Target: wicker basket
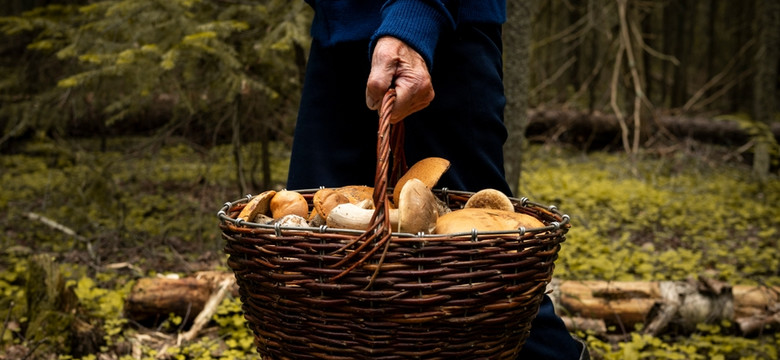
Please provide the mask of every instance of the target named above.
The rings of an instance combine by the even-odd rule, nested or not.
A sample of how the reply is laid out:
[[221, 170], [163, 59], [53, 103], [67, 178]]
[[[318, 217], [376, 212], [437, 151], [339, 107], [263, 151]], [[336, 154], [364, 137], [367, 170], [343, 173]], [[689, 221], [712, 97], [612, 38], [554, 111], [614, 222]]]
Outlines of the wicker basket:
[[[390, 132], [386, 114], [392, 109], [393, 94], [388, 93], [383, 106], [378, 147], [377, 179], [374, 196], [377, 209], [373, 226], [366, 232], [345, 229], [286, 227], [237, 221], [236, 217], [250, 197], [226, 203], [218, 213], [229, 265], [236, 276], [245, 317], [254, 333], [257, 349], [264, 359], [400, 359], [415, 358], [438, 359], [515, 359], [525, 341], [553, 272], [555, 260], [569, 226], [569, 218], [553, 207], [513, 198], [516, 211], [534, 216], [548, 226], [532, 229], [521, 228], [510, 232], [475, 232], [452, 234], [412, 234], [391, 232], [384, 211], [389, 190], [387, 181]], [[436, 188], [433, 192], [452, 209], [461, 208], [473, 193]], [[315, 189], [297, 190], [311, 203]]]

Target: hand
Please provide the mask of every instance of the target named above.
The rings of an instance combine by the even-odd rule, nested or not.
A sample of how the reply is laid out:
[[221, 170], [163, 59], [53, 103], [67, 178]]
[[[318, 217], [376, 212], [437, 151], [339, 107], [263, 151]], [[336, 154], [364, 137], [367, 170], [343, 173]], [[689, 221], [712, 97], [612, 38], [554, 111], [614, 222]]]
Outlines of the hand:
[[390, 122], [397, 123], [407, 116], [428, 106], [434, 97], [434, 92], [429, 71], [423, 58], [414, 50], [399, 39], [391, 37], [382, 37], [377, 41], [372, 58], [372, 65], [366, 88], [366, 102], [368, 107], [373, 110], [377, 110], [381, 105], [382, 99], [389, 88], [394, 84], [396, 91], [396, 98]]

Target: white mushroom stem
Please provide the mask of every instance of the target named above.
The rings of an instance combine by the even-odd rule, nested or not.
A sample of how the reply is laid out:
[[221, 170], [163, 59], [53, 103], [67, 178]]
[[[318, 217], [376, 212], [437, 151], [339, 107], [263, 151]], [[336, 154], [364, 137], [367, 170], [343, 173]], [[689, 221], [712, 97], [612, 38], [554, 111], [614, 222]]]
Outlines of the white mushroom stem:
[[[435, 227], [439, 212], [436, 198], [423, 182], [413, 177], [404, 186], [400, 193], [398, 209], [387, 209], [392, 231], [416, 234], [421, 233], [430, 233]], [[339, 204], [331, 210], [327, 218], [327, 223], [329, 227], [365, 230], [369, 228], [374, 211], [363, 208], [359, 205], [348, 204]]]
[[[366, 209], [358, 205], [349, 203], [344, 203], [333, 208], [328, 215], [326, 222], [327, 226], [333, 228], [338, 228], [362, 230], [366, 230], [371, 224], [371, 219], [375, 210], [371, 209]], [[388, 213], [390, 220], [392, 229], [396, 229], [398, 225], [398, 209], [389, 209]]]

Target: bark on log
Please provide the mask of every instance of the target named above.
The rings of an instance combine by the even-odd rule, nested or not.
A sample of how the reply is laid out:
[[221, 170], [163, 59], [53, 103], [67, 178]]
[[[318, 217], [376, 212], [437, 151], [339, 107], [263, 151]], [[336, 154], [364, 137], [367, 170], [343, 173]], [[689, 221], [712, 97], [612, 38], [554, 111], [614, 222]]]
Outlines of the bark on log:
[[[139, 279], [132, 289], [125, 302], [125, 316], [129, 319], [141, 322], [155, 321], [164, 319], [172, 313], [184, 318], [185, 322], [190, 323], [202, 310], [212, 294], [226, 277], [233, 277], [233, 273], [217, 272], [200, 272], [191, 277], [179, 278], [170, 278], [160, 277]], [[231, 290], [236, 293], [236, 289]]]
[[[610, 145], [621, 146], [619, 141], [621, 132], [618, 120], [614, 115], [597, 112], [587, 113], [569, 110], [533, 109], [528, 112], [529, 124], [526, 130], [526, 137], [533, 141], [541, 139], [545, 141], [551, 139], [574, 143], [584, 146], [586, 150], [605, 147]], [[702, 142], [736, 146], [742, 146], [751, 140], [750, 135], [734, 121], [719, 121], [702, 116], [692, 117], [661, 115], [656, 115], [654, 120], [646, 120], [644, 126], [648, 128], [643, 130], [643, 134], [655, 134], [662, 133], [678, 138], [690, 138]], [[776, 139], [780, 139], [780, 123], [773, 123], [770, 127]]]
[[601, 319], [610, 324], [622, 324], [630, 326], [644, 321], [645, 317], [660, 297], [660, 292], [657, 283], [641, 282], [623, 282], [619, 283], [598, 281], [563, 281], [560, 286], [559, 301], [561, 306], [561, 310], [580, 317]]
[[[623, 329], [633, 329], [636, 324], [645, 324], [644, 332], [656, 335], [663, 332], [672, 325], [685, 331], [694, 330], [697, 324], [725, 320], [735, 321], [744, 335], [753, 335], [760, 331], [773, 331], [780, 327], [780, 287], [730, 285], [721, 283], [703, 277], [695, 281], [629, 282], [588, 281], [553, 281], [550, 295], [557, 305], [556, 309], [567, 324], [575, 327], [585, 327], [583, 319], [600, 319], [607, 325], [617, 325]], [[599, 325], [586, 325], [591, 329], [598, 332]]]
[[170, 313], [192, 320], [202, 309], [210, 293], [210, 286], [207, 281], [194, 278], [183, 278], [179, 279], [165, 278], [141, 278], [134, 286], [125, 303], [125, 316], [130, 319], [142, 322], [159, 319], [165, 319]]

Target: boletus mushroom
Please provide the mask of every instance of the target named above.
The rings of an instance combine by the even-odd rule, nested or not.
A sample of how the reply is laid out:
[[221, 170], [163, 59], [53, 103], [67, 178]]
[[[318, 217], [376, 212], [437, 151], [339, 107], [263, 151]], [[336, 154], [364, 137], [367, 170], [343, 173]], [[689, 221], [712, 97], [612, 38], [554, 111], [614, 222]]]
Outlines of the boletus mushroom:
[[295, 191], [287, 190], [283, 190], [276, 193], [270, 201], [270, 209], [272, 217], [276, 220], [280, 219], [285, 216], [291, 214], [306, 218], [308, 215], [308, 204], [303, 195]]
[[545, 226], [541, 221], [532, 216], [526, 214], [503, 210], [480, 208], [466, 208], [453, 211], [438, 218], [433, 234], [445, 234], [471, 232], [475, 228], [478, 232], [491, 231], [507, 231], [516, 230], [522, 227], [527, 229], [536, 228], [540, 228]]
[[416, 178], [412, 178], [405, 183], [399, 194], [398, 209], [398, 231], [406, 233], [430, 233], [435, 228], [439, 213], [436, 198], [426, 183]]
[[509, 197], [502, 192], [495, 189], [487, 188], [474, 193], [469, 199], [464, 206], [464, 208], [481, 208], [494, 209], [514, 212], [514, 206]]
[[347, 203], [358, 204], [363, 202], [365, 208], [373, 208], [373, 188], [366, 186], [351, 185], [337, 188], [324, 188], [317, 191], [312, 198], [313, 208], [309, 217], [309, 222], [314, 226], [324, 225], [329, 214], [332, 209], [339, 205]]
[[310, 220], [318, 215], [325, 219], [332, 209], [341, 204], [349, 203], [349, 199], [334, 188], [324, 188], [316, 191], [312, 199], [313, 205], [313, 210], [310, 216]]
[[448, 160], [438, 157], [429, 157], [421, 160], [412, 165], [402, 177], [398, 181], [393, 192], [393, 203], [399, 206], [400, 198], [400, 194], [406, 182], [412, 179], [417, 179], [424, 183], [428, 189], [432, 189], [436, 184], [444, 173], [449, 169], [450, 163]]
[[373, 196], [374, 188], [369, 186], [359, 185], [350, 185], [341, 187], [335, 189], [338, 193], [344, 196], [351, 203], [356, 204], [364, 201], [365, 200], [369, 200], [373, 203]]
[[[418, 179], [408, 179], [399, 193], [398, 208], [387, 210], [392, 230], [410, 233], [430, 233], [435, 226], [438, 215], [438, 209], [435, 196], [425, 183]], [[327, 223], [328, 227], [364, 230], [371, 226], [371, 220], [375, 210], [369, 209], [362, 206], [350, 203], [344, 203], [333, 208], [327, 216]]]
[[242, 219], [245, 221], [255, 221], [256, 217], [270, 214], [270, 203], [272, 198], [276, 195], [276, 191], [272, 190], [268, 190], [251, 198], [239, 214], [237, 219]]
[[[369, 201], [364, 201], [357, 204], [348, 202], [340, 204], [331, 209], [326, 218], [326, 223], [328, 227], [335, 228], [365, 230], [371, 225], [371, 219], [374, 213], [374, 209], [369, 208]], [[390, 216], [391, 224], [397, 223], [397, 211], [389, 211], [388, 215]]]

